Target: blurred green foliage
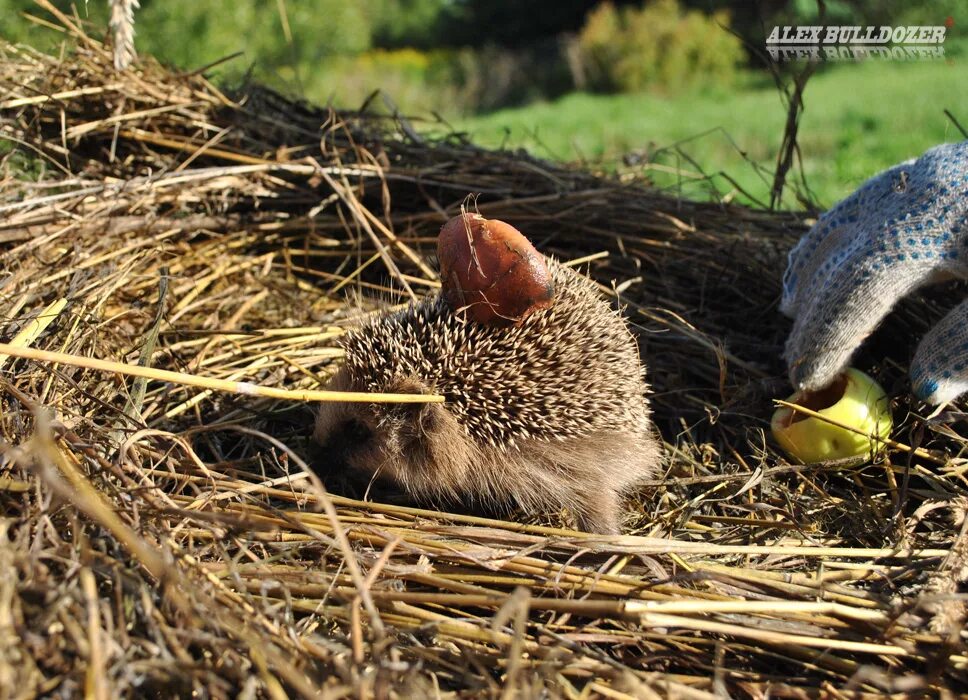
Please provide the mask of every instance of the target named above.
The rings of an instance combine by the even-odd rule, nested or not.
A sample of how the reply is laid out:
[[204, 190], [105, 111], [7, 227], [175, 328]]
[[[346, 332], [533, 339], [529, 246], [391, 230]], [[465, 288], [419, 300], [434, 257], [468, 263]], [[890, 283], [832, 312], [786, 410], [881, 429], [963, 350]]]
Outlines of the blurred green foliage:
[[[497, 0], [144, 0], [136, 16], [137, 50], [184, 70], [200, 69], [241, 51], [241, 56], [208, 70], [219, 82], [233, 84], [248, 76], [312, 101], [355, 108], [376, 89], [383, 89], [403, 112], [424, 115], [434, 111], [453, 117], [559, 97], [579, 87], [603, 91], [658, 91], [666, 93], [697, 89], [721, 93], [734, 83], [739, 69], [763, 69], [756, 54], [762, 52], [765, 34], [773, 24], [803, 24], [817, 21], [817, 0], [760, 0], [756, 3], [727, 0], [532, 0], [525, 2]], [[967, 22], [965, 0], [825, 0], [825, 21], [859, 23], [903, 22], [938, 24], [948, 15]], [[23, 12], [50, 19], [32, 0], [0, 0], [0, 37], [44, 48], [62, 40], [62, 33], [32, 25], [23, 18]], [[94, 36], [107, 33], [108, 0], [50, 0], [66, 13], [76, 12]], [[729, 26], [744, 39], [732, 35], [723, 26]]]
[[360, 4], [365, 6], [371, 22], [373, 46], [384, 48], [398, 48], [409, 47], [421, 49], [429, 49], [456, 45], [444, 39], [449, 35], [443, 31], [443, 24], [453, 17], [453, 3], [446, 0], [366, 0]]
[[[236, 82], [251, 71], [256, 79], [314, 101], [355, 107], [377, 88], [383, 89], [404, 112], [425, 114], [432, 111], [454, 116], [559, 96], [575, 88], [578, 64], [569, 60], [567, 32], [580, 29], [594, 3], [587, 0], [564, 0], [515, 3], [490, 0], [144, 0], [136, 14], [136, 44], [139, 51], [186, 71], [208, 66], [241, 51], [243, 55], [210, 71], [223, 82]], [[623, 45], [627, 49], [620, 64], [610, 70], [617, 90], [636, 90], [654, 85], [683, 84], [699, 71], [713, 79], [725, 79], [735, 60], [735, 40], [696, 11], [680, 14], [673, 0], [663, 0], [655, 10], [621, 15], [633, 19]], [[60, 34], [29, 25], [23, 12], [46, 18], [47, 13], [29, 0], [0, 0], [0, 30], [5, 38], [41, 47], [60, 39]], [[96, 37], [107, 32], [107, 0], [51, 1], [65, 13], [76, 12]], [[669, 20], [663, 30], [649, 30], [649, 20]], [[651, 48], [648, 53], [632, 50], [639, 40]]]
[[[825, 0], [824, 7], [823, 24], [844, 24], [855, 25], [859, 24], [882, 25], [940, 25], [950, 16], [962, 22], [968, 22], [968, 4], [963, 0]], [[786, 23], [816, 24], [821, 20], [819, 7], [816, 0], [792, 0], [780, 14], [793, 20]]]
[[[268, 67], [299, 61], [311, 62], [329, 56], [366, 51], [371, 45], [373, 18], [370, 14], [377, 4], [388, 4], [394, 0], [380, 0], [371, 4], [344, 0], [286, 0], [280, 3], [264, 0], [201, 1], [197, 0], [141, 0], [141, 7], [136, 13], [136, 39], [138, 50], [183, 69], [193, 69], [242, 50], [248, 58]], [[30, 0], [0, 0], [0, 34], [8, 39], [37, 45], [49, 40], [58, 40], [59, 36], [33, 28], [21, 16], [26, 13], [47, 19], [49, 15]], [[107, 33], [107, 0], [90, 0], [73, 3], [67, 0], [51, 0], [52, 4], [68, 15], [75, 10], [80, 18], [88, 22], [88, 28], [96, 37]], [[280, 10], [284, 10], [288, 31], [284, 30], [284, 20]]]
[[389, 97], [392, 103], [411, 113], [454, 112], [453, 106], [463, 104], [466, 98], [461, 92], [461, 86], [458, 80], [463, 56], [459, 51], [400, 48], [396, 49], [374, 49], [360, 54], [337, 57], [326, 62], [323, 70], [313, 72], [304, 77], [306, 92], [322, 97], [326, 101], [345, 107], [358, 107], [378, 88]]
[[740, 39], [729, 32], [730, 21], [729, 12], [719, 10], [708, 16], [694, 10], [684, 10], [676, 0], [657, 0], [639, 7], [617, 8], [612, 2], [604, 2], [590, 12], [577, 40], [579, 72], [586, 86], [593, 90], [609, 92], [635, 92], [656, 86], [667, 90], [687, 88], [700, 84], [730, 86], [745, 56]]
[[[573, 33], [580, 29], [588, 13], [597, 3], [592, 0], [528, 0], [523, 2], [512, 0], [445, 0], [445, 9], [439, 20], [439, 41], [448, 46], [471, 46], [483, 43], [521, 50], [526, 50], [564, 33]], [[639, 3], [643, 0], [623, 0]]]
[[421, 51], [410, 48], [394, 49], [374, 49], [360, 54], [343, 56], [327, 61], [324, 69], [305, 76], [302, 81], [306, 93], [345, 107], [358, 107], [377, 87], [404, 113], [426, 115], [431, 112], [450, 117], [486, 111], [566, 93], [573, 87], [567, 68], [561, 61], [545, 61], [530, 53], [511, 52], [494, 45], [484, 45], [479, 47], [447, 48]]
[[249, 61], [255, 59], [267, 66], [280, 66], [291, 62], [310, 63], [331, 56], [364, 51], [371, 46], [371, 21], [363, 4], [336, 0], [313, 0], [309, 2], [287, 2], [280, 4], [263, 0], [234, 0], [230, 3], [214, 3], [195, 0], [142, 0], [142, 10], [135, 15], [140, 49], [183, 68], [190, 68], [209, 63], [239, 50], [244, 50]]

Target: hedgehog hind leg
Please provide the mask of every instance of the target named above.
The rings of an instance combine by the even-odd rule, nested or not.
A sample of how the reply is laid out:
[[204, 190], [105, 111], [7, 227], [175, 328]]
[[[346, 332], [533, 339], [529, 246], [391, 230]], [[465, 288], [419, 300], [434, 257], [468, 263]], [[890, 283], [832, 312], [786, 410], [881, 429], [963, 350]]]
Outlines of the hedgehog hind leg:
[[619, 432], [600, 433], [586, 442], [586, 447], [592, 447], [591, 453], [586, 453], [586, 466], [576, 484], [577, 505], [575, 509], [580, 529], [605, 534], [621, 534], [625, 512], [624, 498], [645, 481], [659, 477], [663, 460], [661, 443], [651, 431], [637, 432]]
[[628, 466], [627, 477], [627, 483], [623, 485], [623, 490], [634, 488], [644, 481], [660, 478], [665, 460], [663, 445], [658, 435], [650, 430], [638, 434], [627, 436], [620, 449], [624, 454], [622, 458]]
[[586, 494], [580, 506], [574, 506], [578, 529], [586, 532], [610, 535], [621, 535], [620, 520], [621, 503], [618, 492], [600, 488]]
[[661, 449], [657, 440], [648, 432], [604, 431], [554, 442], [528, 441], [520, 445], [520, 457], [498, 482], [509, 485], [511, 494], [526, 512], [546, 512], [551, 508], [566, 508], [576, 519], [579, 530], [604, 534], [619, 534], [623, 517], [623, 496], [644, 481], [655, 476], [661, 464]]

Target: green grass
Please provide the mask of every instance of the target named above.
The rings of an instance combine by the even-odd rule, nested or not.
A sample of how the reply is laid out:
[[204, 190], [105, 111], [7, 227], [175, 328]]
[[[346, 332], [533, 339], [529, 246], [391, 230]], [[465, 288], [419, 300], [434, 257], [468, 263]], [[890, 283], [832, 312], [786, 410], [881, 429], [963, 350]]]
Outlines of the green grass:
[[[653, 150], [690, 139], [680, 147], [708, 174], [726, 172], [754, 197], [768, 201], [771, 179], [785, 121], [785, 108], [772, 83], [748, 81], [747, 87], [717, 94], [707, 92], [665, 96], [649, 94], [601, 95], [575, 93], [555, 101], [459, 121], [456, 128], [467, 131], [475, 142], [485, 146], [524, 147], [538, 156], [559, 160], [592, 162], [613, 169], [627, 152]], [[856, 188], [866, 177], [943, 141], [957, 141], [963, 138], [943, 112], [946, 107], [968, 129], [968, 91], [964, 90], [964, 67], [968, 52], [946, 47], [946, 61], [898, 62], [877, 61], [831, 66], [808, 81], [799, 137], [807, 182], [821, 207], [829, 206]], [[681, 175], [650, 168], [648, 172], [660, 186], [674, 188], [685, 181]], [[661, 164], [696, 172], [693, 167], [668, 150], [657, 157]], [[682, 191], [692, 197], [710, 196], [708, 183], [687, 182]], [[713, 180], [720, 193], [728, 193], [733, 186], [718, 176]], [[767, 169], [765, 180], [743, 156]], [[785, 205], [796, 205], [794, 197], [785, 197]]]

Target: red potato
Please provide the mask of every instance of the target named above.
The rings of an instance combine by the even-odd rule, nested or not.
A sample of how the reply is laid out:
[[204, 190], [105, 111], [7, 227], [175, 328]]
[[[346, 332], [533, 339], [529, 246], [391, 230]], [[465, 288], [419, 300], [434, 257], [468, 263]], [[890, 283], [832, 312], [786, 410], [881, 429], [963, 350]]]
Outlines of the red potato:
[[554, 288], [544, 259], [521, 232], [503, 221], [486, 219], [478, 214], [466, 213], [452, 219], [442, 227], [438, 240], [438, 253], [444, 298], [453, 310], [464, 312], [471, 321], [492, 326], [507, 326], [519, 323], [534, 311], [549, 307], [553, 302]]

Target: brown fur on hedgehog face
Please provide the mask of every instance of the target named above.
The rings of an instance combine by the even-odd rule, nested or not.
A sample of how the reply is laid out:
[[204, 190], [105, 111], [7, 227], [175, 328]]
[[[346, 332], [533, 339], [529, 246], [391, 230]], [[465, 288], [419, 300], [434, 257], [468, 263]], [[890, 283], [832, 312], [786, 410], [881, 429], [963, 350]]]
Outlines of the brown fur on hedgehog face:
[[621, 317], [602, 300], [590, 280], [549, 260], [557, 292], [555, 306], [535, 313], [516, 328], [487, 328], [459, 318], [436, 296], [396, 313], [381, 316], [344, 338], [346, 363], [329, 384], [333, 390], [408, 393], [443, 393], [445, 404], [323, 404], [317, 419], [315, 437], [335, 464], [393, 480], [417, 499], [474, 501], [499, 505], [516, 505], [530, 513], [569, 508], [585, 531], [618, 532], [621, 495], [655, 474], [662, 455], [653, 433], [637, 346]]
[[[452, 497], [457, 495], [448, 485], [466, 482], [473, 459], [478, 456], [473, 445], [460, 425], [444, 406], [438, 403], [404, 404], [324, 403], [318, 413], [314, 437], [335, 462], [363, 473], [393, 480], [410, 492]], [[403, 378], [386, 387], [389, 393], [434, 393], [416, 378]], [[330, 381], [328, 388], [337, 391], [368, 391], [353, 382], [348, 369], [342, 368]]]

